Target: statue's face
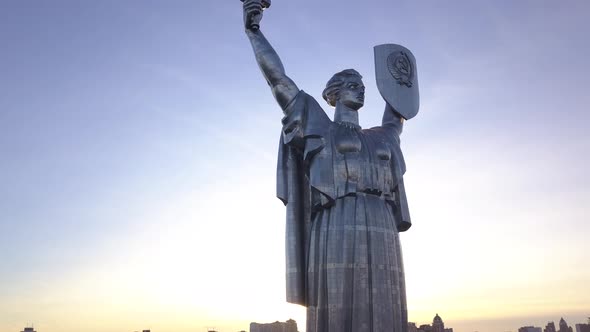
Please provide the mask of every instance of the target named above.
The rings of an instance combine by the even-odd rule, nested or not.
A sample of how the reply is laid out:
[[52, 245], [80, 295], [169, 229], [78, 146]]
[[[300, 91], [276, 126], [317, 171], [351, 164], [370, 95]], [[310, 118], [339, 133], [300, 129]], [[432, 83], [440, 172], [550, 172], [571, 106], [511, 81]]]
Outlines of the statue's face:
[[340, 90], [338, 96], [340, 102], [346, 106], [351, 108], [354, 110], [358, 110], [364, 105], [365, 91], [365, 87], [360, 77], [353, 76], [349, 76], [346, 80], [343, 86]]

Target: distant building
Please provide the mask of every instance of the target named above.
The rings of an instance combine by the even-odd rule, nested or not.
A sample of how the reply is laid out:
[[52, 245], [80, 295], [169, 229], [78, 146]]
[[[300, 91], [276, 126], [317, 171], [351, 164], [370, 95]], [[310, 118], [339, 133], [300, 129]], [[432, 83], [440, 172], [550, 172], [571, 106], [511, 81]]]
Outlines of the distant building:
[[543, 332], [557, 332], [556, 330], [555, 323], [553, 322], [548, 322], [548, 323], [545, 328]]
[[433, 332], [432, 327], [431, 325], [427, 324], [422, 324], [424, 325], [420, 325], [418, 329], [418, 332]]
[[563, 317], [560, 319], [559, 326], [559, 332], [573, 332], [573, 331], [572, 327], [568, 326]]
[[542, 332], [542, 328], [540, 327], [529, 326], [525, 326], [518, 329], [519, 332]]
[[36, 332], [33, 327], [25, 327], [23, 331], [20, 332]]
[[408, 322], [408, 332], [453, 332], [453, 328], [445, 328], [445, 324], [437, 313], [432, 320], [432, 325], [424, 324], [419, 327], [416, 327], [416, 323]]
[[254, 322], [250, 324], [250, 332], [298, 332], [297, 324], [294, 320], [290, 319], [285, 322], [277, 322], [265, 324], [254, 323]]
[[590, 324], [575, 324], [576, 332], [590, 332]]
[[437, 313], [433, 319], [433, 321], [432, 325], [426, 324], [421, 325], [418, 327], [416, 327], [416, 323], [412, 322], [408, 322], [408, 332], [453, 332], [453, 328], [445, 328], [444, 323], [441, 317], [440, 317]]
[[444, 332], [445, 328], [444, 327], [444, 323], [441, 318], [437, 313], [433, 319], [432, 328], [432, 332]]

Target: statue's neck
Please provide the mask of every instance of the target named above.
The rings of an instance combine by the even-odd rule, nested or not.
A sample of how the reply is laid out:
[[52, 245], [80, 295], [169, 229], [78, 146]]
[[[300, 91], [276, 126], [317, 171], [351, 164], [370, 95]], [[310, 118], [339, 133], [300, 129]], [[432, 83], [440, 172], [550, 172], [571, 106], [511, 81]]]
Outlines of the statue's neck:
[[337, 122], [341, 122], [350, 123], [356, 126], [359, 126], [358, 111], [351, 108], [345, 105], [340, 102], [337, 102], [335, 110], [334, 121]]

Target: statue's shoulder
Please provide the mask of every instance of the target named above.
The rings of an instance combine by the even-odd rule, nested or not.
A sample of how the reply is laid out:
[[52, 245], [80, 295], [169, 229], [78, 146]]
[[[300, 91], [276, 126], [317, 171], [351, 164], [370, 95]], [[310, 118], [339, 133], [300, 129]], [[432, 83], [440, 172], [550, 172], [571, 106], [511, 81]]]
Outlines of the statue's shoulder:
[[298, 93], [287, 106], [284, 111], [285, 116], [282, 121], [285, 124], [294, 121], [296, 121], [302, 124], [306, 127], [315, 127], [319, 126], [324, 127], [328, 126], [332, 122], [315, 98], [310, 95], [301, 89]]

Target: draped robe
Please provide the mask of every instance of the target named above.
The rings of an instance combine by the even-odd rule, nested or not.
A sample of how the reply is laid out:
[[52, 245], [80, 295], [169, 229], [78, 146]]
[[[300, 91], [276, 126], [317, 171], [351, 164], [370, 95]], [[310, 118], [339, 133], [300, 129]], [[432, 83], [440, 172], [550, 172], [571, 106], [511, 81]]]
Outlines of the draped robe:
[[377, 332], [388, 331], [405, 332], [407, 328], [407, 311], [403, 265], [398, 232], [407, 230], [411, 226], [403, 183], [405, 165], [399, 144], [402, 122], [389, 108], [384, 114], [382, 126], [366, 129], [350, 123], [331, 121], [316, 100], [301, 90], [285, 110], [278, 157], [277, 178], [277, 196], [287, 205], [286, 252], [287, 301], [307, 306], [307, 332]]

